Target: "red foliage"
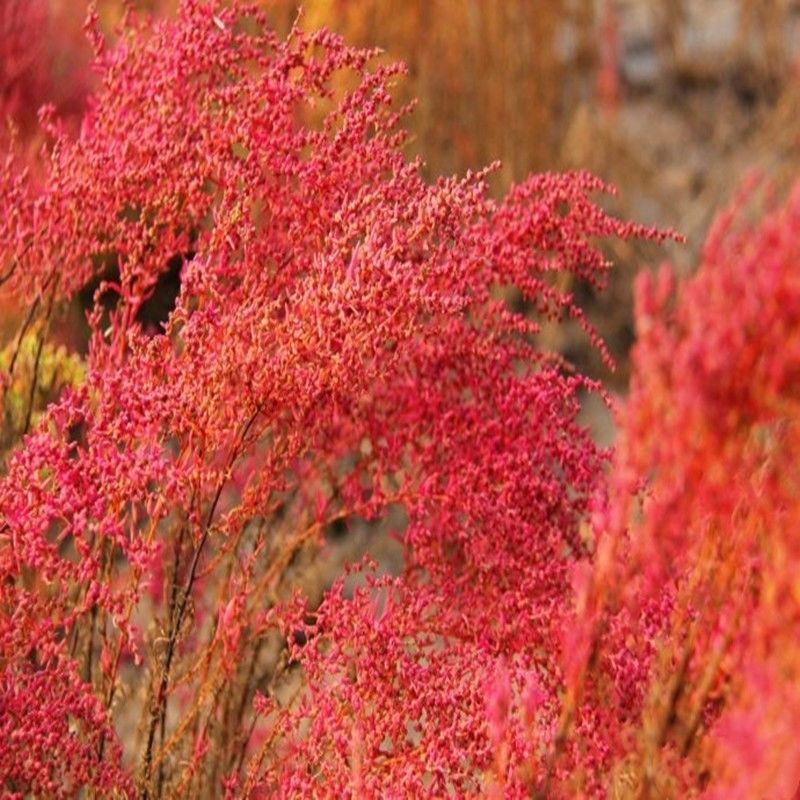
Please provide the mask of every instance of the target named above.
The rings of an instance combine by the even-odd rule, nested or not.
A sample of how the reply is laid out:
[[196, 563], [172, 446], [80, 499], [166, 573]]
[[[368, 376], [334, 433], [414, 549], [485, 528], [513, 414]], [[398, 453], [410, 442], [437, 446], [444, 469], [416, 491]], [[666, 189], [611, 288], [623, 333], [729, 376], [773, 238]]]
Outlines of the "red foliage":
[[4, 138], [8, 117], [21, 130], [22, 138], [35, 137], [37, 111], [44, 105], [52, 103], [64, 117], [73, 119], [80, 116], [90, 84], [88, 66], [91, 52], [82, 33], [80, 24], [86, 12], [87, 4], [70, 0], [3, 0], [0, 4], [0, 121]]
[[[800, 388], [800, 192], [796, 189], [784, 206], [769, 211], [757, 226], [747, 223], [741, 201], [719, 217], [708, 238], [697, 274], [677, 287], [669, 269], [641, 276], [638, 287], [637, 333], [630, 398], [620, 417], [622, 433], [612, 474], [610, 509], [599, 517], [599, 553], [580, 629], [586, 649], [608, 650], [602, 631], [612, 618], [602, 616], [619, 605], [644, 615], [644, 638], [654, 642], [650, 665], [640, 683], [647, 697], [636, 725], [638, 733], [617, 756], [626, 761], [652, 796], [702, 796], [726, 798], [792, 797], [800, 781], [800, 749], [793, 734], [798, 709], [799, 623], [796, 566], [799, 553], [794, 532], [800, 519], [800, 476], [797, 465]], [[584, 661], [584, 678], [595, 681]]]
[[[536, 346], [537, 318], [576, 317], [595, 335], [554, 279], [564, 271], [601, 286], [607, 268], [595, 238], [662, 235], [606, 216], [588, 197], [604, 186], [585, 174], [532, 176], [498, 204], [487, 197], [484, 173], [426, 183], [404, 154], [390, 87], [402, 68], [371, 67], [371, 56], [326, 32], [276, 37], [257, 6], [184, 0], [174, 21], [128, 20], [115, 47], [97, 47], [102, 86], [75, 137], [48, 123], [50, 145], [35, 183], [10, 157], [1, 175], [0, 240], [10, 287], [40, 314], [99, 276], [85, 385], [64, 394], [11, 455], [0, 483], [1, 784], [8, 793], [73, 794], [82, 786], [106, 795], [357, 796], [627, 796], [693, 796], [706, 789], [749, 797], [797, 776], [797, 757], [789, 735], [797, 707], [795, 546], [790, 535], [798, 516], [796, 468], [800, 285], [794, 272], [800, 200], [794, 199], [755, 230], [723, 222], [709, 241], [702, 269], [670, 305], [670, 279], [642, 283], [634, 383], [609, 483], [606, 458], [577, 420], [579, 392], [599, 388]], [[318, 605], [292, 594], [302, 553], [320, 558], [324, 531], [344, 519], [375, 526], [400, 506], [405, 513], [403, 572], [377, 578], [366, 564], [335, 583]], [[158, 331], [143, 328], [139, 314], [174, 263], [182, 264], [175, 307]], [[511, 313], [498, 290], [517, 286], [532, 314]], [[743, 744], [750, 768], [745, 779], [730, 766]], [[139, 736], [121, 735], [140, 713]]]

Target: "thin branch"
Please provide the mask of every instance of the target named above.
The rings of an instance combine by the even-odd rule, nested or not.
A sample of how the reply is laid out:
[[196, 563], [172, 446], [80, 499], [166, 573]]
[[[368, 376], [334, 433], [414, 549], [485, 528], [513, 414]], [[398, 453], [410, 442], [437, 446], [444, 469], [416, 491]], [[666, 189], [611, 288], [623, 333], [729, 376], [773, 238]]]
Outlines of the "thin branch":
[[25, 334], [32, 323], [39, 306], [41, 298], [37, 297], [31, 305], [27, 315], [18, 333], [14, 351], [11, 358], [8, 369], [8, 376], [11, 377], [14, 371], [16, 362], [20, 352], [22, 342], [24, 338]]
[[0, 277], [0, 287], [2, 287], [6, 282], [12, 278], [20, 263], [21, 259], [25, 256], [32, 245], [33, 239], [32, 236], [23, 248], [19, 256], [16, 255], [12, 257], [11, 265], [5, 274]]
[[38, 386], [39, 369], [41, 357], [45, 341], [45, 336], [43, 332], [38, 339], [37, 348], [35, 356], [27, 405], [25, 420], [23, 430], [23, 435], [29, 432], [33, 411], [36, 390]]
[[184, 588], [181, 594], [174, 620], [170, 628], [163, 668], [155, 705], [152, 712], [142, 769], [143, 788], [141, 797], [145, 800], [151, 796], [146, 785], [150, 776], [156, 730], [160, 727], [161, 717], [166, 715], [167, 692], [169, 685], [169, 676], [176, 648], [178, 634], [181, 628], [196, 575], [200, 558], [209, 535], [211, 524], [227, 480], [226, 476], [239, 454], [239, 449], [262, 409], [258, 405], [244, 426], [236, 444], [232, 447], [227, 466], [218, 485], [203, 527], [203, 532], [192, 559]]

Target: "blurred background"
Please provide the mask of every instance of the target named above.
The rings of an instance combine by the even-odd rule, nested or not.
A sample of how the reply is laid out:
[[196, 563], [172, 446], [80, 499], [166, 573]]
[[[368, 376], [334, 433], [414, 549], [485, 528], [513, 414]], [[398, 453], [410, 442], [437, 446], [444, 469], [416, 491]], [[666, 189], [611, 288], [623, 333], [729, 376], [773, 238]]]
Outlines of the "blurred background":
[[[608, 375], [581, 335], [567, 326], [546, 333], [551, 342], [586, 371], [623, 393], [627, 379], [626, 355], [632, 341], [631, 288], [634, 272], [667, 258], [685, 272], [692, 268], [712, 216], [728, 201], [747, 172], [756, 169], [783, 189], [796, 173], [800, 144], [800, 0], [302, 0], [262, 0], [278, 28], [285, 31], [296, 19], [304, 27], [327, 26], [343, 34], [351, 43], [384, 48], [386, 59], [406, 61], [410, 77], [399, 90], [400, 100], [418, 97], [418, 108], [408, 120], [411, 153], [422, 156], [428, 176], [480, 167], [498, 158], [502, 163], [491, 189], [500, 196], [510, 183], [531, 171], [587, 168], [618, 187], [620, 193], [603, 204], [629, 219], [673, 228], [687, 237], [687, 244], [667, 246], [614, 245], [608, 255], [616, 264], [609, 290], [599, 297], [583, 286], [573, 287], [619, 362], [615, 374]], [[82, 31], [87, 0], [0, 0], [0, 111], [16, 125], [20, 142], [33, 153], [42, 141], [37, 131], [37, 109], [44, 103], [54, 104], [65, 124], [76, 129], [93, 81], [89, 48]], [[0, 343], [14, 335], [21, 311], [7, 298], [0, 306]], [[98, 4], [103, 26], [110, 32], [126, 4], [121, 0], [101, 0]], [[176, 0], [134, 0], [130, 5], [161, 15], [173, 12]]]

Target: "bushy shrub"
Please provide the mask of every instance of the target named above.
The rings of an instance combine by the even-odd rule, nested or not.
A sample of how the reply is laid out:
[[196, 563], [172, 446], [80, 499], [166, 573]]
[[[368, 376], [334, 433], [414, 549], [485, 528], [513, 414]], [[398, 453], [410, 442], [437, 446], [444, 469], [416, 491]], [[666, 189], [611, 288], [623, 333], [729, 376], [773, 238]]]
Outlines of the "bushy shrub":
[[[607, 268], [597, 238], [664, 235], [608, 217], [589, 197], [604, 186], [587, 174], [533, 176], [497, 203], [486, 195], [486, 172], [427, 183], [405, 155], [391, 89], [402, 68], [372, 65], [372, 56], [327, 32], [275, 35], [258, 5], [184, 0], [174, 20], [127, 19], [110, 47], [90, 23], [102, 85], [74, 137], [44, 113], [49, 144], [34, 181], [11, 154], [0, 174], [0, 240], [5, 288], [30, 303], [30, 315], [9, 355], [4, 391], [18, 388], [13, 370], [24, 364], [28, 397], [37, 397], [43, 337], [53, 307], [97, 280], [87, 365], [67, 371], [60, 397], [38, 417], [25, 405], [27, 435], [10, 451], [0, 483], [0, 782], [9, 796], [310, 796], [693, 796], [707, 790], [754, 796], [779, 773], [789, 787], [796, 769], [791, 740], [797, 607], [790, 534], [796, 513], [797, 280], [794, 275], [796, 200], [754, 230], [723, 225], [710, 240], [703, 268], [670, 305], [668, 279], [642, 284], [636, 374], [616, 457], [598, 449], [578, 419], [580, 393], [601, 388], [537, 345], [538, 319], [577, 318], [599, 349], [602, 344], [557, 280], [565, 272], [601, 288]], [[404, 569], [393, 576], [367, 560], [350, 568], [317, 601], [298, 590], [325, 556], [326, 536], [338, 525], [374, 530], [394, 519], [403, 545]], [[177, 263], [181, 289], [161, 327], [143, 324], [142, 310]], [[509, 285], [522, 292], [529, 315], [513, 314], [502, 299]], [[748, 727], [746, 780], [733, 766]], [[742, 304], [743, 325], [728, 311], [733, 300]], [[768, 737], [787, 733], [777, 756]]]
[[655, 603], [670, 610], [654, 643], [657, 655], [645, 682], [647, 700], [625, 756], [648, 796], [699, 796], [719, 798], [794, 797], [800, 781], [800, 750], [793, 734], [798, 707], [799, 627], [796, 529], [800, 512], [800, 472], [797, 461], [800, 412], [800, 193], [797, 188], [783, 205], [768, 207], [757, 225], [747, 220], [749, 189], [718, 219], [709, 234], [696, 275], [678, 285], [669, 269], [641, 276], [638, 286], [637, 336], [630, 398], [620, 418], [622, 433], [611, 481], [611, 507], [602, 524], [607, 534], [587, 607], [620, 603], [639, 611]]

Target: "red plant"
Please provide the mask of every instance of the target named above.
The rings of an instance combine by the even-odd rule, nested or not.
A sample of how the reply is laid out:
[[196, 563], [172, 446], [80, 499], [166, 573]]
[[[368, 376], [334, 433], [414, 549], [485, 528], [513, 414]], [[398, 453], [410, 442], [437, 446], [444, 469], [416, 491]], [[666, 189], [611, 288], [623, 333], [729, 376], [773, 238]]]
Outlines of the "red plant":
[[575, 672], [573, 694], [600, 697], [597, 664], [610, 657], [621, 618], [629, 641], [640, 640], [639, 689], [645, 700], [617, 754], [619, 775], [625, 774], [640, 796], [738, 798], [793, 797], [800, 783], [800, 749], [793, 734], [797, 717], [800, 619], [796, 575], [797, 547], [794, 532], [800, 518], [800, 475], [797, 465], [800, 388], [800, 191], [796, 190], [784, 206], [771, 210], [757, 226], [746, 222], [742, 199], [718, 219], [708, 238], [697, 274], [678, 287], [668, 268], [639, 280], [637, 310], [638, 339], [634, 352], [630, 399], [620, 415], [622, 434], [612, 473], [610, 507], [598, 517], [598, 555], [576, 628], [585, 656]]
[[65, 119], [74, 120], [82, 113], [85, 99], [90, 87], [89, 63], [91, 52], [81, 30], [81, 22], [86, 12], [86, 3], [79, 0], [1, 0], [0, 5], [0, 121], [4, 138], [9, 117], [18, 129], [23, 140], [33, 139], [32, 146], [38, 145], [36, 126], [37, 113], [42, 105], [53, 104]]
[[[331, 33], [272, 35], [257, 8], [184, 2], [175, 22], [130, 22], [118, 45], [101, 56], [103, 87], [75, 140], [54, 128], [44, 185], [28, 186], [10, 161], [5, 174], [3, 245], [12, 287], [44, 308], [76, 291], [106, 264], [119, 274], [102, 282], [97, 297], [114, 295], [114, 307], [96, 306], [86, 385], [65, 395], [10, 459], [0, 490], [4, 677], [14, 697], [46, 673], [86, 695], [86, 704], [68, 710], [71, 728], [63, 743], [88, 757], [76, 780], [100, 791], [126, 791], [125, 769], [147, 795], [234, 784], [290, 792], [322, 769], [329, 787], [359, 779], [371, 787], [479, 787], [493, 760], [481, 695], [501, 656], [549, 690], [542, 725], [556, 699], [560, 625], [571, 604], [569, 566], [586, 548], [577, 527], [601, 475], [602, 456], [576, 422], [578, 390], [590, 385], [531, 344], [537, 324], [508, 312], [494, 288], [514, 284], [543, 315], [581, 314], [550, 285], [549, 274], [566, 270], [598, 283], [607, 265], [588, 237], [653, 233], [608, 218], [586, 198], [601, 183], [587, 176], [540, 176], [516, 188], [500, 207], [486, 197], [483, 175], [426, 184], [403, 156], [388, 87], [399, 68], [369, 69], [370, 53], [348, 48]], [[336, 589], [320, 608], [302, 654], [290, 622], [268, 610], [287, 591], [291, 564], [334, 520], [381, 517], [399, 503], [408, 515], [406, 572], [383, 587], [386, 606], [378, 613], [368, 592], [349, 601]], [[55, 734], [46, 695], [34, 694], [25, 740], [6, 745], [3, 780], [11, 791], [38, 791], [40, 762], [23, 755]], [[180, 296], [161, 334], [145, 334], [136, 316], [175, 257], [183, 260]], [[286, 666], [300, 659], [308, 677], [299, 705], [249, 707], [255, 689], [277, 689]], [[141, 739], [122, 757], [107, 726], [124, 723], [134, 709], [141, 711]], [[360, 641], [368, 629], [402, 658], [394, 667]], [[326, 87], [344, 69], [357, 79], [357, 88], [338, 98]], [[352, 669], [364, 684], [359, 705], [347, 700]], [[305, 714], [313, 714], [316, 745], [302, 746]], [[287, 625], [285, 656], [273, 643], [277, 624]], [[303, 123], [313, 105], [324, 110], [319, 126]], [[145, 603], [152, 570], [163, 576]], [[51, 763], [71, 763], [69, 753], [55, 750]], [[378, 698], [395, 708], [394, 718], [379, 711]], [[258, 754], [244, 773], [239, 771], [258, 742]], [[405, 706], [403, 685], [417, 699]], [[388, 736], [393, 752], [378, 753]], [[465, 717], [456, 696], [473, 709]]]
[[[72, 796], [83, 788], [102, 796], [509, 796], [692, 796], [707, 787], [756, 797], [775, 768], [790, 785], [796, 766], [790, 739], [775, 757], [767, 737], [788, 735], [797, 699], [792, 523], [797, 517], [795, 466], [797, 357], [796, 200], [754, 230], [724, 227], [710, 240], [703, 269], [667, 311], [668, 282], [642, 296], [636, 376], [609, 485], [606, 458], [577, 420], [579, 392], [600, 388], [537, 347], [537, 318], [577, 317], [602, 349], [571, 297], [555, 289], [559, 272], [602, 285], [607, 267], [595, 238], [662, 235], [609, 217], [589, 200], [603, 184], [585, 174], [532, 176], [498, 204], [487, 196], [484, 173], [426, 183], [406, 157], [390, 90], [401, 67], [371, 67], [371, 56], [327, 32], [274, 35], [257, 5], [183, 0], [175, 20], [127, 20], [113, 48], [94, 33], [102, 86], [75, 137], [45, 118], [50, 143], [36, 182], [9, 157], [0, 176], [0, 239], [5, 287], [32, 304], [26, 326], [41, 335], [58, 303], [97, 280], [86, 380], [63, 394], [10, 455], [0, 484], [0, 783], [6, 793]], [[399, 517], [405, 562], [399, 575], [376, 575], [368, 563], [352, 569], [317, 600], [298, 591], [320, 579], [327, 533], [342, 523], [373, 531]], [[143, 310], [176, 265], [181, 285], [174, 307], [157, 330], [142, 324]], [[749, 725], [754, 732], [746, 782], [729, 767]], [[500, 289], [517, 286], [532, 315], [511, 313]], [[743, 327], [728, 311], [731, 298], [746, 298]]]

